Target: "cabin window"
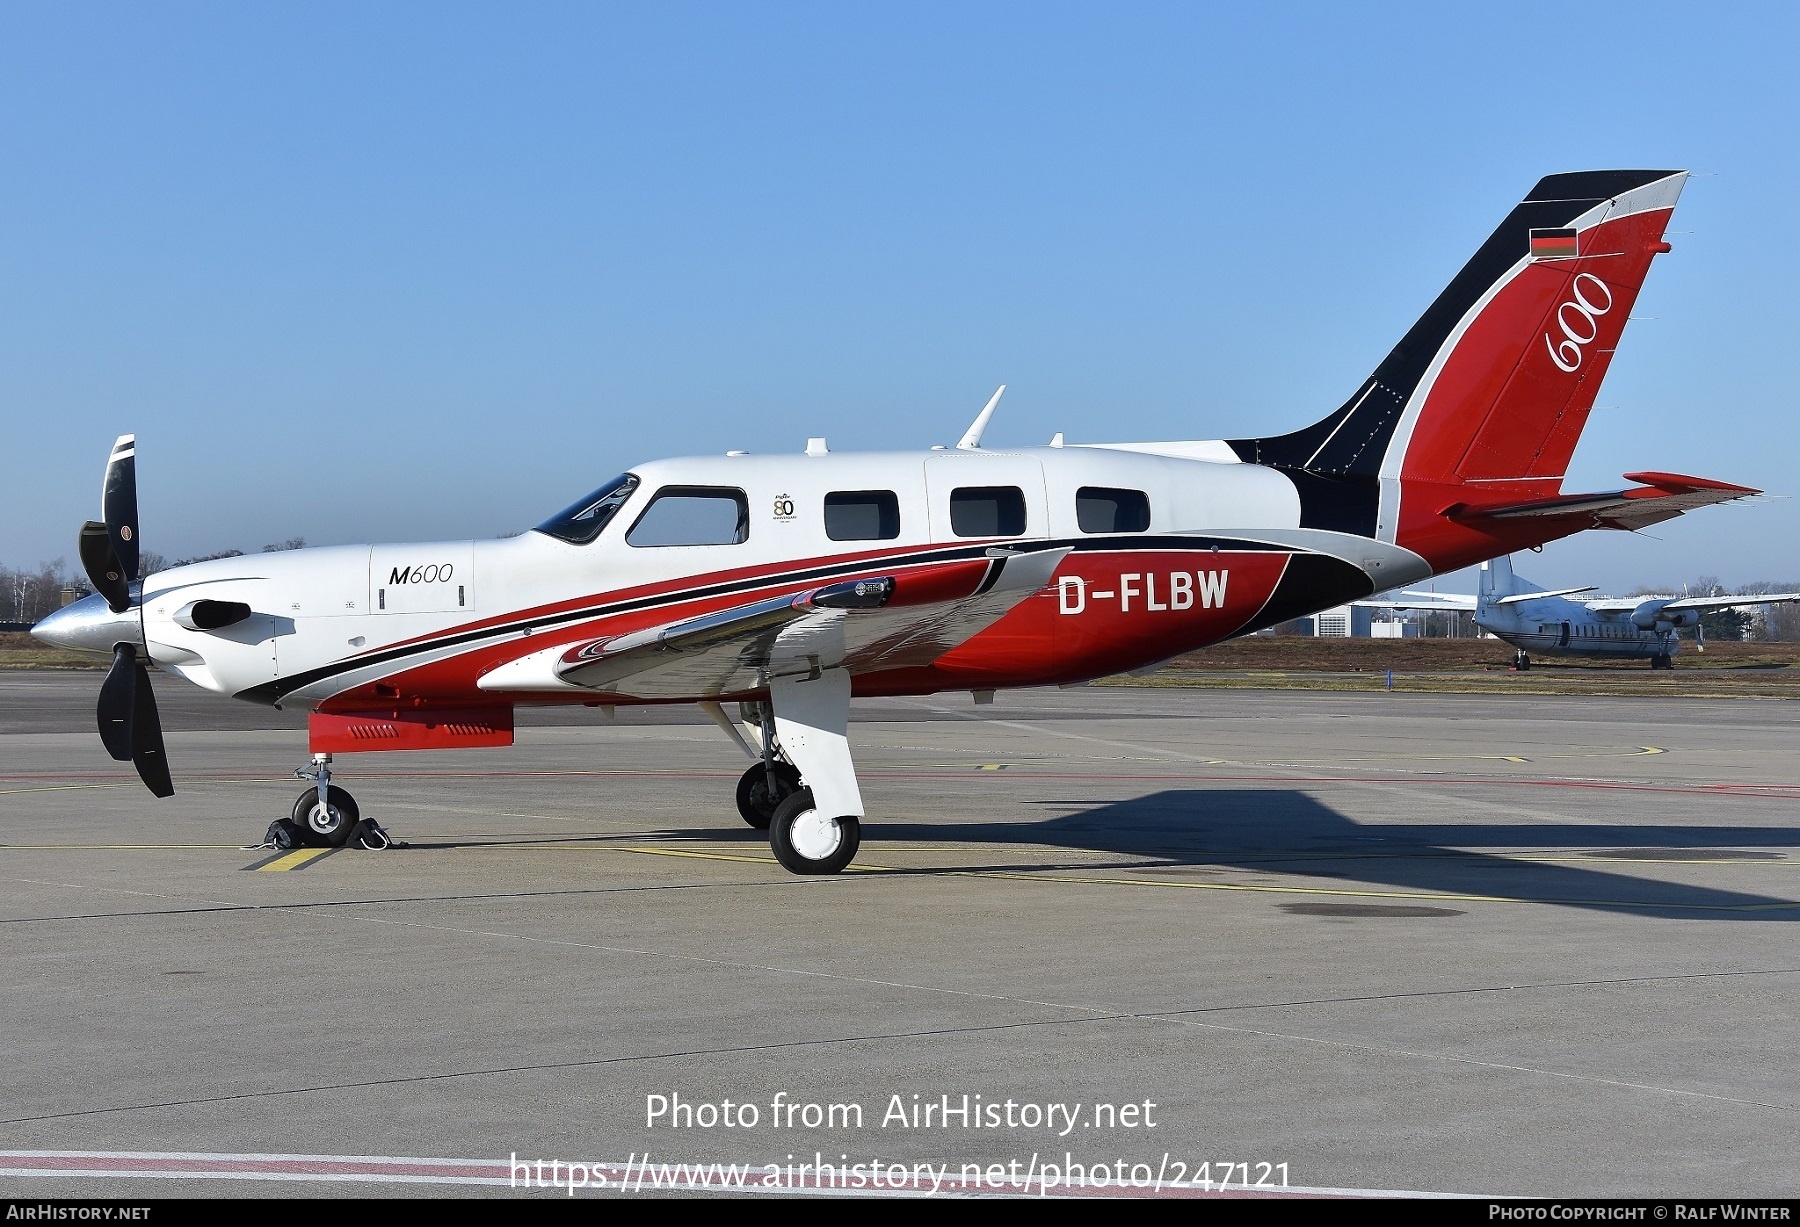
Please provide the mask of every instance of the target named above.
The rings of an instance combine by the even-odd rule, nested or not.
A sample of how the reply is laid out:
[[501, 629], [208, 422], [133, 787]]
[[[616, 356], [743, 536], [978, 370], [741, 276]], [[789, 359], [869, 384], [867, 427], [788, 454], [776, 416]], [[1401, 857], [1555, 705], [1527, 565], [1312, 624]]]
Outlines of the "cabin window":
[[577, 545], [587, 545], [597, 538], [616, 513], [629, 499], [640, 483], [636, 475], [627, 473], [612, 480], [536, 527], [537, 531]]
[[1075, 494], [1079, 530], [1088, 533], [1146, 532], [1150, 525], [1150, 510], [1148, 496], [1142, 491], [1126, 489], [1082, 487]]
[[626, 535], [627, 544], [636, 547], [731, 545], [745, 542], [749, 534], [748, 504], [744, 491], [732, 488], [672, 486], [660, 490]]
[[824, 521], [828, 538], [835, 541], [888, 540], [897, 538], [900, 533], [900, 516], [897, 496], [893, 491], [879, 490], [830, 492], [824, 498]]
[[952, 489], [950, 500], [951, 526], [955, 535], [965, 537], [1019, 536], [1025, 532], [1027, 523], [1024, 495], [1020, 487], [968, 487]]

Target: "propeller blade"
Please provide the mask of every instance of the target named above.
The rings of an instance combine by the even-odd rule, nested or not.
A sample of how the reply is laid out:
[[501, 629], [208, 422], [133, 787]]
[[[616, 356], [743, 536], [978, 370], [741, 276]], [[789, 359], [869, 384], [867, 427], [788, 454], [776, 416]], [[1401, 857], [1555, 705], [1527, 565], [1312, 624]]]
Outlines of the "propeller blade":
[[97, 718], [100, 737], [110, 755], [116, 760], [125, 761], [133, 758], [133, 737], [141, 667], [136, 660], [136, 649], [132, 644], [120, 643], [114, 647], [114, 662], [102, 685], [97, 706]]
[[109, 532], [105, 524], [89, 520], [83, 526], [79, 535], [78, 550], [86, 573], [95, 590], [103, 596], [114, 613], [122, 613], [130, 608], [129, 588], [123, 567], [114, 554]]
[[135, 467], [135, 435], [124, 435], [115, 442], [106, 470], [103, 486], [102, 513], [115, 558], [119, 561], [126, 583], [139, 578], [139, 533]]
[[134, 663], [136, 676], [134, 713], [131, 728], [131, 757], [141, 779], [156, 797], [173, 796], [174, 790], [167, 763], [159, 717], [146, 665], [139, 661]]

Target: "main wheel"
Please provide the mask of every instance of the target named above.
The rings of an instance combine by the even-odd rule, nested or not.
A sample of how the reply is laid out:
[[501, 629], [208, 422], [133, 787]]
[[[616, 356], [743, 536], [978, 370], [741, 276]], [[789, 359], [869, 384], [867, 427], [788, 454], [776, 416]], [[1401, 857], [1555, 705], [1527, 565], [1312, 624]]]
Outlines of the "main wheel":
[[1672, 669], [1673, 665], [1672, 656], [1665, 654], [1657, 656], [1651, 658], [1651, 669]]
[[360, 815], [355, 801], [347, 791], [334, 785], [328, 785], [327, 804], [323, 809], [319, 806], [317, 788], [308, 789], [297, 798], [292, 813], [292, 821], [300, 830], [309, 846], [338, 847], [344, 844], [359, 821]]
[[1523, 651], [1519, 651], [1515, 657], [1515, 669], [1520, 672], [1529, 671], [1531, 667], [1531, 661], [1528, 655]]
[[860, 820], [853, 816], [830, 817], [815, 810], [811, 790], [802, 789], [783, 800], [776, 809], [769, 828], [772, 849], [779, 862], [791, 872], [801, 875], [826, 875], [838, 873], [852, 861], [860, 845]]
[[746, 771], [737, 784], [736, 803], [741, 816], [751, 826], [760, 830], [767, 830], [780, 803], [801, 789], [801, 782], [798, 770], [786, 763], [776, 763], [773, 768], [776, 790], [771, 794], [767, 770], [760, 762]]

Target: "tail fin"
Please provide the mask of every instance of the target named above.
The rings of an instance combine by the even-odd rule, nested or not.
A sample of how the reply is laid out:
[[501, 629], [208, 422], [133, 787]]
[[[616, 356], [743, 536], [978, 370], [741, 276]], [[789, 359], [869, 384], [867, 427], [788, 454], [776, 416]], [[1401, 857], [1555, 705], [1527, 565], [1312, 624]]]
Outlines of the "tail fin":
[[1331, 416], [1289, 435], [1229, 442], [1242, 460], [1282, 469], [1300, 490], [1303, 526], [1355, 533], [1417, 549], [1450, 501], [1476, 508], [1485, 502], [1555, 494], [1653, 256], [1668, 249], [1662, 235], [1687, 176], [1685, 172], [1616, 169], [1545, 177], [1512, 212], [1354, 395]]
[[1512, 571], [1509, 556], [1503, 554], [1481, 564], [1478, 583], [1478, 594], [1484, 604], [1524, 589]]

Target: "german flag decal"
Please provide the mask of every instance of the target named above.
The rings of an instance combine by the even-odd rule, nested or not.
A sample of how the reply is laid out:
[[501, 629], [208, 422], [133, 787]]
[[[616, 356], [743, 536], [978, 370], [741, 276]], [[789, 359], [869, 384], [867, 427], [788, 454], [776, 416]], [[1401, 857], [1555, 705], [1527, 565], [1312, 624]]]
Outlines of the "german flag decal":
[[1530, 229], [1529, 234], [1530, 254], [1533, 259], [1549, 259], [1572, 258], [1578, 256], [1578, 234], [1575, 228], [1549, 228], [1545, 229]]

